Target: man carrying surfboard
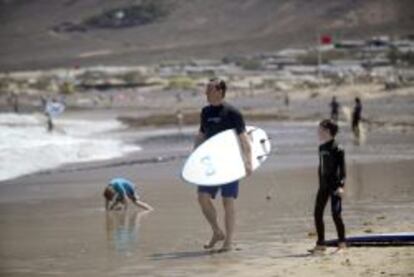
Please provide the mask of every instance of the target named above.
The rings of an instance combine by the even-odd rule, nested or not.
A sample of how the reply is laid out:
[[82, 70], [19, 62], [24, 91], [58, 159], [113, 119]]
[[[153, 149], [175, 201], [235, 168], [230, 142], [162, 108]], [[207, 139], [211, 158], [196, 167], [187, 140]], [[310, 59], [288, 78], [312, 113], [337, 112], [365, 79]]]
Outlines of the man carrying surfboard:
[[312, 253], [319, 253], [326, 250], [323, 214], [325, 207], [329, 198], [331, 199], [331, 209], [338, 236], [338, 250], [346, 248], [345, 237], [345, 227], [341, 216], [342, 208], [342, 199], [344, 191], [346, 172], [345, 156], [344, 149], [337, 145], [335, 138], [338, 131], [338, 126], [332, 119], [325, 119], [320, 122], [318, 132], [320, 142], [319, 151], [319, 158], [320, 162], [318, 171], [319, 179], [319, 187], [315, 204], [314, 217], [317, 234], [317, 239], [316, 246], [309, 251]]
[[[205, 93], [209, 104], [202, 109], [200, 127], [195, 143], [195, 148], [204, 141], [219, 133], [230, 129], [234, 129], [238, 136], [240, 143], [247, 176], [251, 174], [252, 170], [251, 153], [251, 148], [244, 121], [242, 114], [234, 107], [224, 101], [227, 88], [226, 83], [222, 80], [215, 78], [210, 80], [207, 85]], [[238, 189], [239, 183], [237, 181], [219, 186], [198, 186], [198, 199], [201, 209], [213, 232], [212, 238], [203, 248], [210, 249], [214, 247], [218, 241], [223, 241], [223, 245], [219, 251], [227, 251], [231, 250], [235, 221], [234, 201], [238, 196]], [[225, 232], [223, 232], [218, 223], [216, 210], [212, 201], [220, 189], [221, 192], [224, 210]]]

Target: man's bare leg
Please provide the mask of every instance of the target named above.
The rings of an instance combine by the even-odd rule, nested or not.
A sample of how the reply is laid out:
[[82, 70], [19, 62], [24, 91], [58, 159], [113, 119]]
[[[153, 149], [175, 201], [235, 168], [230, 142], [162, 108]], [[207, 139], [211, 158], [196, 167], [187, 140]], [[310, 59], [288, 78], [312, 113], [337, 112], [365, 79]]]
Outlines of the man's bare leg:
[[235, 223], [234, 198], [230, 197], [223, 197], [223, 204], [225, 215], [225, 224], [226, 236], [221, 249], [219, 250], [222, 252], [226, 251], [230, 251], [232, 248], [232, 242]]
[[213, 233], [212, 237], [209, 243], [204, 246], [205, 249], [208, 249], [213, 248], [218, 241], [224, 240], [225, 236], [223, 232], [220, 228], [218, 224], [217, 217], [217, 213], [215, 208], [211, 200], [211, 196], [207, 193], [199, 192], [198, 196], [198, 200], [203, 213], [205, 217], [210, 225], [212, 229]]

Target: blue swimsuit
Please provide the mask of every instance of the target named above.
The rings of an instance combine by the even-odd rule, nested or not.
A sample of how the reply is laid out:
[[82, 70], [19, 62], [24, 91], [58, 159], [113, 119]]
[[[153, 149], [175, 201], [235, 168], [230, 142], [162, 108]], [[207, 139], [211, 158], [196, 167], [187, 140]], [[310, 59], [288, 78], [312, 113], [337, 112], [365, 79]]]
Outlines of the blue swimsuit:
[[108, 184], [112, 186], [116, 193], [115, 199], [120, 200], [124, 199], [125, 195], [126, 196], [132, 199], [138, 199], [139, 197], [136, 191], [136, 187], [134, 183], [124, 178], [122, 178], [118, 177], [111, 180]]

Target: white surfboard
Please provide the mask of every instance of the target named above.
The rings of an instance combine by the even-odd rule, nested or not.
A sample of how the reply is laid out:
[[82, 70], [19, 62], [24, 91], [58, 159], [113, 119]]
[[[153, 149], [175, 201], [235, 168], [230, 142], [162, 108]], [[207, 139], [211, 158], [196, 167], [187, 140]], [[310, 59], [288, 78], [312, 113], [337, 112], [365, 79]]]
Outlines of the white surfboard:
[[47, 114], [48, 114], [52, 117], [56, 117], [60, 115], [64, 112], [65, 108], [65, 105], [62, 103], [58, 102], [54, 102], [50, 101], [51, 102], [48, 102], [45, 109]]
[[[208, 186], [214, 186], [226, 184], [240, 179], [246, 176], [245, 166], [242, 157], [239, 139], [234, 129], [219, 133], [212, 137], [200, 145], [187, 159], [182, 170], [182, 178], [190, 184]], [[271, 146], [270, 141], [265, 131], [259, 128], [252, 126], [247, 126], [246, 131], [251, 141], [252, 153], [252, 167], [254, 171], [266, 160], [271, 150]]]

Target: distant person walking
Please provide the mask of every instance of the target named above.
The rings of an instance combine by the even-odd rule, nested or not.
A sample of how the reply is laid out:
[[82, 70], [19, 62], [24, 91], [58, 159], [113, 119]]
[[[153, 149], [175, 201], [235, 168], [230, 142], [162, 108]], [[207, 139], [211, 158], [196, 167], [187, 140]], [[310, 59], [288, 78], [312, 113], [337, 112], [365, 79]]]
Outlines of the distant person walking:
[[9, 95], [7, 100], [9, 104], [12, 108], [14, 112], [15, 113], [19, 113], [19, 95], [17, 93], [13, 92], [12, 91]]
[[43, 94], [40, 98], [41, 105], [41, 109], [44, 111], [45, 111], [47, 103], [47, 99]]
[[352, 118], [352, 125], [351, 127], [354, 134], [354, 138], [358, 140], [360, 139], [360, 123], [362, 116], [361, 117], [362, 111], [362, 106], [360, 98], [356, 97], [355, 100], [355, 104], [353, 109]]
[[284, 98], [284, 103], [286, 107], [289, 107], [290, 101], [288, 93], [285, 93]]
[[333, 121], [338, 122], [339, 113], [339, 109], [340, 105], [337, 101], [336, 97], [334, 95], [330, 104], [331, 110], [331, 115], [330, 117]]
[[314, 214], [315, 225], [317, 232], [317, 240], [316, 245], [313, 249], [309, 250], [312, 253], [322, 252], [326, 250], [325, 241], [325, 230], [324, 226], [323, 215], [328, 199], [331, 198], [331, 209], [338, 236], [338, 250], [346, 248], [345, 237], [345, 227], [341, 216], [342, 208], [342, 199], [344, 192], [346, 174], [345, 153], [343, 149], [335, 142], [335, 137], [338, 131], [338, 126], [333, 120], [325, 119], [319, 123], [318, 135], [320, 143], [319, 150], [319, 167], [318, 171], [319, 181], [319, 187], [316, 198]]

